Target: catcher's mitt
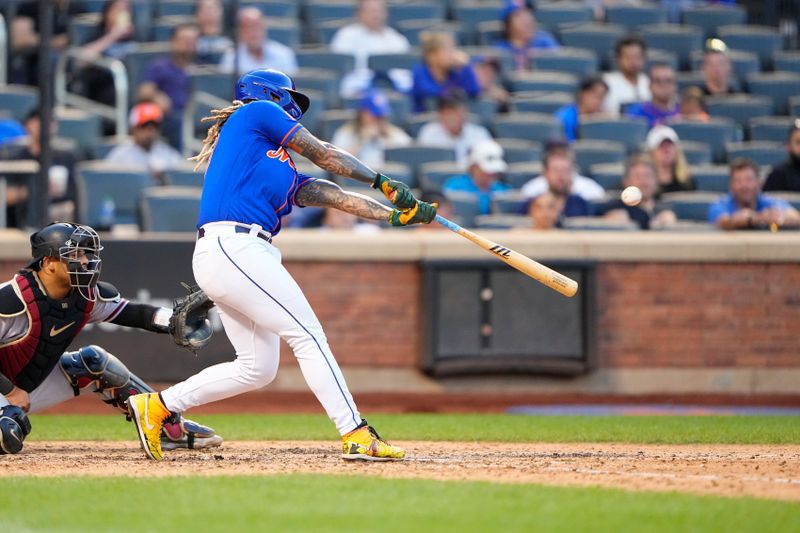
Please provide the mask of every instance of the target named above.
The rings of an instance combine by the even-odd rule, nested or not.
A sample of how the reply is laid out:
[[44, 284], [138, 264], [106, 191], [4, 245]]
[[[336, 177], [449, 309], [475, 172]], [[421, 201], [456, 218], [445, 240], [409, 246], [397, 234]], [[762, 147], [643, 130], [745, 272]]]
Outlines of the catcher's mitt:
[[185, 283], [181, 283], [190, 294], [174, 299], [173, 304], [173, 312], [169, 322], [169, 332], [176, 344], [195, 352], [205, 346], [211, 339], [213, 332], [208, 316], [208, 311], [215, 303], [196, 285], [191, 286]]

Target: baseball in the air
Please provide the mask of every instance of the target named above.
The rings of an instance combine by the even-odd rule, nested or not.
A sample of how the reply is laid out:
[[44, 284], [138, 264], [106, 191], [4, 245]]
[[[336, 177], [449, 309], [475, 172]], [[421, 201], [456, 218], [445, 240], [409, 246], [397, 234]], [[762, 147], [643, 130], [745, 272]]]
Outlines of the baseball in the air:
[[623, 190], [621, 194], [621, 198], [624, 204], [629, 206], [633, 206], [638, 205], [642, 198], [642, 195], [640, 189], [634, 186], [629, 186]]

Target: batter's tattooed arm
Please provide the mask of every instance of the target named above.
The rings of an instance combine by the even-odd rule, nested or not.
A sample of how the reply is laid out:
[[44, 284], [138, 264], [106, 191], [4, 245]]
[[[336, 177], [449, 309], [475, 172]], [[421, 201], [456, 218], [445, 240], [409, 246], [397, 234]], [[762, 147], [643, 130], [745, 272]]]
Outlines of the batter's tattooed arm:
[[296, 195], [297, 203], [304, 206], [332, 207], [365, 219], [388, 221], [392, 212], [390, 208], [371, 198], [360, 194], [344, 190], [334, 183], [324, 180], [318, 179], [308, 183], [300, 188]]
[[331, 144], [318, 139], [305, 128], [300, 128], [286, 144], [287, 147], [304, 156], [321, 168], [334, 174], [354, 179], [371, 185], [375, 181], [376, 173], [354, 156]]

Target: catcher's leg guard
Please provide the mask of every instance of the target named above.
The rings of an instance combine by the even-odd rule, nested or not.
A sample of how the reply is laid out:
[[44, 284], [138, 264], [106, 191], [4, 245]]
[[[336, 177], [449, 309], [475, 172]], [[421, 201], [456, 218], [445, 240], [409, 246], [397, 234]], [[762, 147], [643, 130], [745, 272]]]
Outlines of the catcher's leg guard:
[[[105, 403], [117, 408], [130, 420], [130, 415], [126, 401], [130, 396], [142, 393], [156, 392], [137, 376], [129, 371], [120, 360], [99, 346], [90, 345], [73, 352], [66, 352], [61, 356], [60, 367], [73, 389], [75, 396], [79, 395], [81, 389], [93, 384]], [[213, 429], [186, 419], [176, 413], [165, 425], [162, 435], [162, 448], [168, 450], [179, 448], [193, 448], [198, 449], [219, 446], [223, 441]]]
[[24, 438], [31, 432], [31, 424], [26, 414], [19, 406], [7, 405], [0, 408], [0, 454], [14, 454], [18, 453], [22, 450]]

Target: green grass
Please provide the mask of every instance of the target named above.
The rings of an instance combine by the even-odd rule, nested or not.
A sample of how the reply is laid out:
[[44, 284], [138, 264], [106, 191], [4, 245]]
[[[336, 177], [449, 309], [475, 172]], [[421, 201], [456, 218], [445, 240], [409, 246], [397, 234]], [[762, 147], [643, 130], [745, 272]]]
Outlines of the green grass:
[[[754, 417], [643, 417], [608, 416], [596, 417], [570, 416], [531, 416], [492, 414], [468, 415], [405, 414], [370, 416], [370, 421], [381, 434], [392, 440], [427, 440], [529, 442], [612, 442], [682, 444], [698, 443], [741, 444], [800, 444], [800, 417], [784, 416]], [[324, 415], [199, 415], [194, 418], [213, 427], [227, 440], [331, 440], [337, 437], [334, 427]], [[95, 416], [63, 415], [33, 415], [31, 440], [134, 440], [134, 428], [119, 415]]]
[[681, 531], [728, 532], [756, 531], [760, 533], [795, 531], [800, 520], [800, 505], [781, 502], [692, 496], [672, 493], [635, 493], [613, 490], [492, 484], [475, 482], [464, 483], [337, 476], [296, 475], [261, 477], [177, 477], [153, 479], [139, 478], [5, 478], [0, 485], [0, 531], [94, 532], [149, 531], [187, 532], [236, 531], [329, 531], [358, 532], [453, 531], [461, 533], [477, 531], [573, 532], [608, 531], [662, 532]]

